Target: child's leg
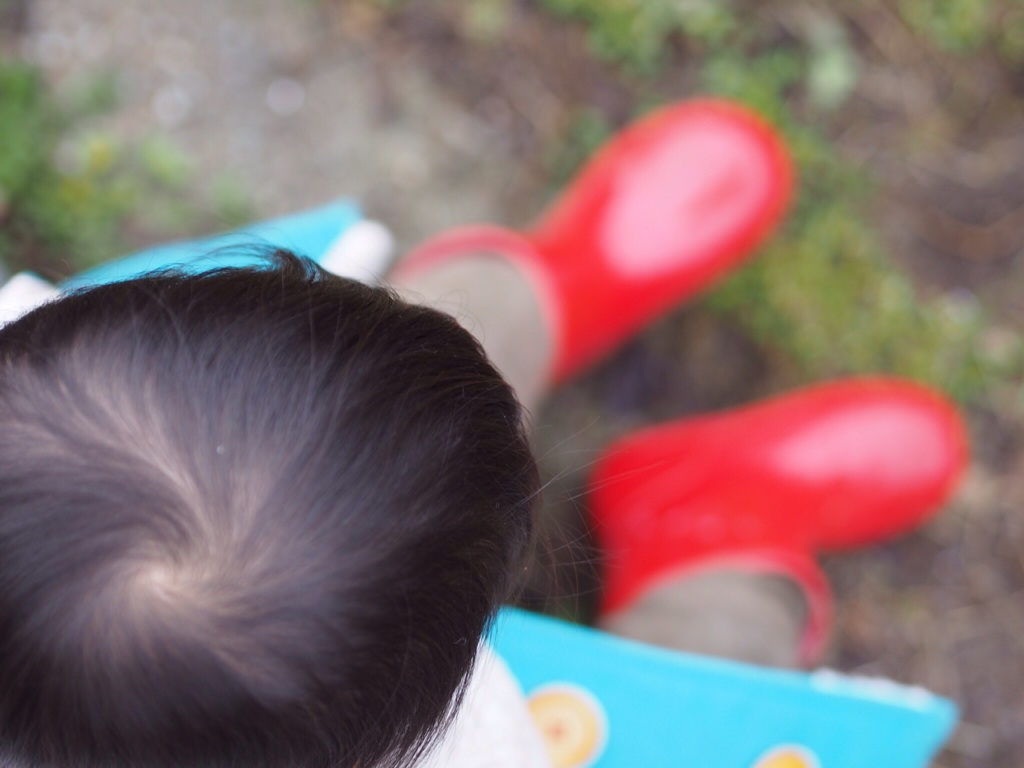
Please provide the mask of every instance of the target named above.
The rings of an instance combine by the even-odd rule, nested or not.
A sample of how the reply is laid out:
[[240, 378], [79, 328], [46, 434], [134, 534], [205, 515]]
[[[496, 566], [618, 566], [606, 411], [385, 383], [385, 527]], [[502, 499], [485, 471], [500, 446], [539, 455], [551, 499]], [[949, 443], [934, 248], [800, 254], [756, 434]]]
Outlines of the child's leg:
[[[478, 260], [482, 254], [492, 254], [515, 266], [515, 291], [509, 292], [501, 276], [474, 270], [474, 286], [489, 294], [480, 300], [468, 295], [453, 298], [457, 308], [468, 302], [488, 317], [500, 318], [500, 310], [541, 321], [547, 339], [543, 354], [545, 384], [550, 386], [570, 378], [597, 361], [655, 319], [739, 264], [770, 234], [784, 212], [791, 193], [791, 168], [781, 140], [767, 124], [738, 105], [720, 101], [693, 101], [658, 110], [623, 131], [600, 150], [531, 228], [522, 232], [491, 226], [466, 227], [446, 232], [415, 249], [397, 267], [391, 283], [408, 287], [429, 280], [430, 290], [420, 292], [431, 302], [452, 288], [468, 289], [453, 272], [437, 278], [444, 264]], [[510, 305], [518, 296], [531, 302], [525, 311]], [[520, 393], [530, 400], [533, 389]]]
[[750, 573], [722, 567], [680, 578], [652, 589], [626, 609], [601, 619], [598, 625], [609, 632], [640, 641], [682, 651], [717, 656], [764, 666], [794, 668], [801, 666], [800, 650], [807, 614], [807, 603], [795, 583], [784, 577]]
[[[713, 655], [750, 663], [789, 668], [799, 666], [801, 641], [808, 611], [800, 589], [788, 579], [721, 568], [680, 579], [655, 589], [629, 607], [601, 621], [602, 628], [625, 637], [683, 651]], [[424, 303], [450, 313], [479, 340], [487, 353], [513, 387], [529, 412], [534, 413], [546, 394], [553, 351], [552, 337], [545, 327], [539, 305], [528, 280], [512, 263], [483, 254], [443, 263], [406, 281], [396, 280], [394, 286], [407, 300]]]
[[398, 275], [390, 282], [407, 301], [425, 304], [449, 313], [478, 339], [491, 360], [515, 390], [528, 413], [535, 413], [547, 390], [554, 346], [552, 336], [546, 327], [539, 302], [531, 284], [512, 262], [480, 253], [448, 261], [405, 277]]
[[[740, 262], [769, 233], [783, 213], [790, 189], [790, 171], [783, 146], [768, 126], [739, 107], [721, 102], [695, 102], [664, 109], [625, 131], [600, 152], [534, 228], [524, 234], [492, 227], [470, 228], [447, 233], [417, 249], [397, 270], [390, 282], [406, 297], [448, 311], [474, 333], [530, 411], [535, 411], [549, 387], [586, 367], [641, 327]], [[805, 613], [798, 588], [774, 577], [764, 579], [726, 568], [674, 586], [670, 594], [635, 606], [608, 626], [629, 635], [692, 650], [747, 659], [750, 635], [778, 635], [755, 660], [791, 665], [796, 656]]]
[[[800, 589], [788, 579], [722, 568], [696, 574], [653, 589], [627, 609], [608, 616], [600, 623], [604, 629], [626, 637], [684, 651], [714, 655], [767, 666], [798, 667], [800, 643], [806, 621], [806, 605]], [[509, 262], [482, 253], [441, 264], [393, 285], [407, 299], [449, 312], [478, 338], [488, 355], [518, 393], [525, 407], [533, 413], [546, 393], [553, 346], [529, 281]]]

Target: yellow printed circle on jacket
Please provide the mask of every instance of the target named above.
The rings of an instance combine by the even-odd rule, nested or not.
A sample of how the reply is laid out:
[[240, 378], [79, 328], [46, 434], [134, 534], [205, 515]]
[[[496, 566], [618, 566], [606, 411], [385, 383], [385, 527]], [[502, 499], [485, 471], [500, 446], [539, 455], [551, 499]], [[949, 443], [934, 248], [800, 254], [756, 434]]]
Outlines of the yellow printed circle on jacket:
[[580, 768], [591, 765], [602, 752], [607, 740], [607, 719], [599, 702], [588, 692], [580, 687], [568, 684], [553, 684], [538, 689], [531, 694], [528, 700], [528, 707], [542, 735], [554, 768]]
[[752, 768], [820, 768], [820, 763], [815, 755], [804, 747], [793, 745], [780, 745], [771, 749], [755, 762]]

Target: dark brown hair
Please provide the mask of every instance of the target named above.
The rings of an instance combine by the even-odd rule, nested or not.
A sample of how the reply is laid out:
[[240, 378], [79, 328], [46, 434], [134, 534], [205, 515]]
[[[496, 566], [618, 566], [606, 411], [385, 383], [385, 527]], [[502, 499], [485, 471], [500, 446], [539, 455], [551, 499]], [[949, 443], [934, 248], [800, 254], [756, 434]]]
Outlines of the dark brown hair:
[[516, 399], [470, 335], [445, 314], [405, 304], [389, 292], [327, 275], [309, 262], [279, 251], [267, 267], [192, 275], [165, 273], [71, 294], [0, 330], [0, 759], [25, 767], [312, 768], [395, 765], [415, 757], [444, 726], [472, 665], [479, 639], [498, 602], [507, 596], [529, 539], [537, 478]]

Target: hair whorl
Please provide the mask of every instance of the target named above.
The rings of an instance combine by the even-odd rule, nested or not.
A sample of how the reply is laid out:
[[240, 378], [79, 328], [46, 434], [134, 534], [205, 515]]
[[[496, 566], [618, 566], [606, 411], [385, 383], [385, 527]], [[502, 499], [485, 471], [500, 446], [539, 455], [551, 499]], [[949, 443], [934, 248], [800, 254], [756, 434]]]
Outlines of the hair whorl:
[[514, 396], [469, 334], [444, 314], [404, 304], [390, 293], [324, 274], [310, 263], [280, 252], [266, 269], [226, 270], [195, 276], [166, 273], [73, 294], [0, 330], [0, 754], [26, 766], [309, 768], [396, 765], [422, 749], [446, 718], [472, 664], [478, 638], [507, 591], [526, 546], [537, 479]]

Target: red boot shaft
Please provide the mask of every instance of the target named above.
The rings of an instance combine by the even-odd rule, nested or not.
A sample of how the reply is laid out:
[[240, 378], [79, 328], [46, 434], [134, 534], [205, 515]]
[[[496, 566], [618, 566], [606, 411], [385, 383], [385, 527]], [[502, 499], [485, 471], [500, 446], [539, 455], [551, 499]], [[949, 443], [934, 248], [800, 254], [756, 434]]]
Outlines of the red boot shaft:
[[759, 244], [780, 220], [792, 192], [792, 171], [781, 141], [766, 123], [739, 106], [723, 101], [693, 101], [662, 109], [621, 132], [596, 155], [529, 232], [522, 234], [496, 227], [468, 227], [447, 232], [416, 249], [398, 269], [403, 276], [450, 258], [484, 252], [496, 253], [515, 262], [531, 280], [544, 307], [556, 347], [550, 381], [558, 382], [600, 358], [643, 326], [733, 267]]

